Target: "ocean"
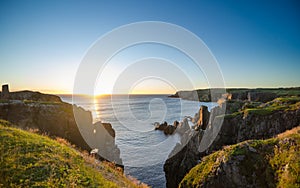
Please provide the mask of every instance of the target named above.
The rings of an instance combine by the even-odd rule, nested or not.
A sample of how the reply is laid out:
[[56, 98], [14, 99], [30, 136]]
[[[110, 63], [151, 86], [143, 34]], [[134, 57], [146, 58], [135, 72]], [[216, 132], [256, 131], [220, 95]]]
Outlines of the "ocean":
[[166, 182], [163, 167], [164, 162], [167, 158], [169, 153], [180, 139], [179, 134], [170, 135], [166, 135], [161, 131], [154, 131], [154, 123], [157, 122], [161, 123], [165, 121], [172, 125], [175, 120], [180, 121], [186, 116], [194, 117], [195, 114], [199, 109], [201, 105], [205, 105], [209, 107], [209, 111], [216, 103], [205, 103], [201, 102], [184, 100], [177, 98], [170, 98], [166, 95], [107, 95], [95, 97], [77, 96], [74, 102], [72, 100], [72, 95], [60, 95], [63, 101], [77, 105], [92, 112], [94, 122], [98, 121], [111, 123], [116, 132], [116, 143], [121, 152], [121, 157], [123, 162], [125, 173], [153, 187], [164, 188]]

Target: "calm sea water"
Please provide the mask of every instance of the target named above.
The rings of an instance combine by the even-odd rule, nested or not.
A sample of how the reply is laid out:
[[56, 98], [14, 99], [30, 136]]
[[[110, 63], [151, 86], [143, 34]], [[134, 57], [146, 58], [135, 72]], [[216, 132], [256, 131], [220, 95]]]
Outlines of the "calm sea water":
[[163, 164], [171, 150], [180, 139], [179, 135], [166, 136], [163, 132], [154, 130], [154, 123], [166, 121], [171, 125], [175, 120], [180, 121], [186, 116], [193, 116], [199, 109], [200, 105], [205, 105], [210, 108], [216, 105], [212, 103], [203, 103], [192, 101], [183, 100], [176, 98], [169, 98], [165, 95], [121, 95], [103, 96], [95, 98], [83, 96], [76, 96], [76, 101], [72, 102], [72, 95], [61, 95], [62, 100], [69, 103], [74, 103], [92, 112], [94, 121], [99, 121], [111, 123], [116, 132], [116, 143], [120, 149], [123, 162], [125, 169], [125, 173], [136, 178], [141, 181], [153, 187], [165, 187], [165, 177], [163, 169]]

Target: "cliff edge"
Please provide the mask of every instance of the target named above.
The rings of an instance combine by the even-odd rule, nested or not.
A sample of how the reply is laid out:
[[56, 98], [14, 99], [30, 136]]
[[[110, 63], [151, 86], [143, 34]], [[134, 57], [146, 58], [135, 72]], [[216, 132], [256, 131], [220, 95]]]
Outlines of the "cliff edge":
[[[80, 148], [84, 150], [90, 151], [93, 149], [98, 149], [99, 158], [108, 160], [117, 164], [122, 164], [122, 161], [120, 157], [120, 150], [115, 144], [115, 132], [109, 123], [103, 123], [99, 122], [93, 123], [91, 111], [87, 111], [80, 107], [63, 102], [61, 100], [58, 96], [29, 91], [11, 92], [8, 91], [8, 87], [3, 87], [4, 91], [1, 92], [0, 107], [0, 118], [9, 121], [19, 128], [24, 129], [36, 129], [41, 133], [46, 134], [50, 136], [63, 138]], [[79, 118], [75, 119], [74, 111]], [[79, 122], [81, 126], [77, 126]], [[84, 137], [90, 139], [84, 139]]]
[[[300, 125], [300, 97], [294, 96], [276, 98], [268, 102], [232, 100], [226, 101], [226, 111], [225, 116], [219, 113], [223, 106], [221, 105], [211, 110], [209, 120], [203, 120], [199, 121], [199, 117], [207, 117], [198, 113], [206, 113], [204, 110], [199, 110], [194, 119], [195, 125], [193, 129], [188, 130], [182, 138], [181, 143], [176, 146], [170, 156], [166, 161], [164, 165], [164, 169], [168, 187], [172, 188], [177, 187], [187, 173], [203, 159], [203, 157], [208, 155], [218, 150], [222, 149], [223, 146], [230, 145], [252, 139], [265, 139], [274, 137], [276, 135], [292, 128]], [[214, 131], [215, 128], [213, 124], [223, 119], [222, 125], [215, 139], [209, 140]], [[211, 142], [211, 145], [206, 149], [202, 151], [200, 144], [204, 142]], [[209, 122], [206, 124], [200, 123], [202, 122]], [[185, 138], [191, 138], [188, 140]], [[204, 135], [209, 135], [205, 137]]]
[[191, 187], [241, 187], [300, 187], [299, 175], [300, 171], [299, 161], [300, 157], [300, 126], [297, 127], [274, 138], [263, 140], [250, 140], [234, 145], [224, 147], [222, 150], [215, 152], [203, 158], [200, 163], [190, 170], [190, 172], [184, 177], [179, 186], [180, 188]]

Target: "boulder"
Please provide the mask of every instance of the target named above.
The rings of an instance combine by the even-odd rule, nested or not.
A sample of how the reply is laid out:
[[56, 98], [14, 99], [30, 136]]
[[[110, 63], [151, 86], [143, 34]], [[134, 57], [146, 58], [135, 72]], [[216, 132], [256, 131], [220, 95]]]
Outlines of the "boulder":
[[155, 130], [159, 130], [164, 131], [167, 127], [168, 126], [167, 122], [165, 122], [161, 124], [157, 123], [155, 123]]
[[167, 124], [169, 123], [165, 122], [161, 124], [157, 123], [157, 122], [153, 125], [155, 125], [155, 130], [160, 130], [164, 132], [164, 134], [169, 135], [173, 134], [175, 131], [179, 123], [178, 121], [174, 121], [173, 125], [169, 125]]
[[164, 130], [164, 134], [169, 135], [173, 134], [176, 129], [176, 127], [172, 125], [168, 125]]

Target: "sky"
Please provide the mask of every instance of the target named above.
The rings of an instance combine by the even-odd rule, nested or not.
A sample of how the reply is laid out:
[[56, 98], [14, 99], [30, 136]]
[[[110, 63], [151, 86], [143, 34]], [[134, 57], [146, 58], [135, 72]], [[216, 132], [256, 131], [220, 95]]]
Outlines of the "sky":
[[[218, 63], [223, 76], [226, 87], [246, 87], [250, 88], [265, 87], [291, 87], [300, 86], [300, 5], [299, 1], [254, 1], [235, 1], [231, 0], [219, 1], [121, 1], [85, 1], [53, 0], [49, 1], [29, 0], [24, 1], [6, 0], [0, 0], [0, 84], [9, 83], [11, 90], [21, 90], [25, 89], [36, 90], [49, 93], [72, 93], [75, 77], [81, 62], [92, 45], [103, 35], [120, 26], [136, 22], [149, 21], [158, 21], [170, 23], [183, 27], [196, 35], [206, 44]], [[191, 79], [193, 84], [186, 84], [175, 75], [170, 73], [170, 78], [154, 79], [150, 77], [136, 81], [128, 91], [132, 93], [172, 93], [178, 90], [192, 89], [209, 87], [204, 73], [194, 71], [189, 59], [179, 52], [166, 46], [150, 44], [145, 44], [130, 48], [114, 57], [104, 73], [99, 75], [95, 88], [95, 93], [111, 93], [118, 76], [138, 58], [154, 56], [169, 60], [178, 65], [183, 72], [181, 74]], [[137, 66], [132, 73], [145, 71], [143, 67]], [[157, 70], [164, 71], [172, 71], [168, 68], [160, 69], [158, 65]]]

